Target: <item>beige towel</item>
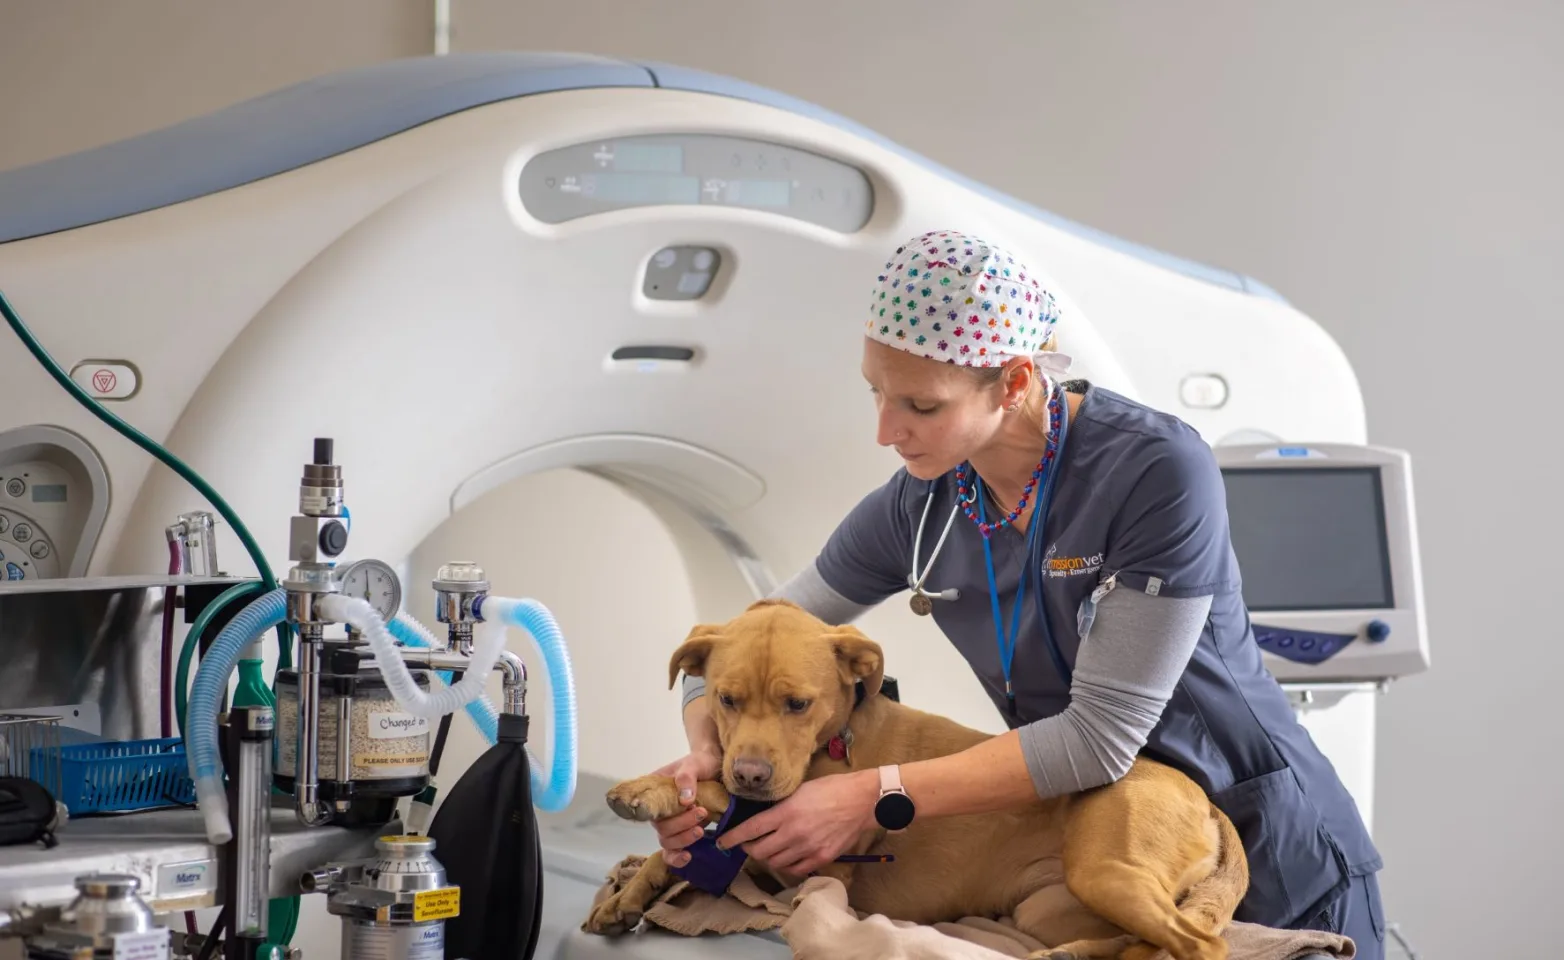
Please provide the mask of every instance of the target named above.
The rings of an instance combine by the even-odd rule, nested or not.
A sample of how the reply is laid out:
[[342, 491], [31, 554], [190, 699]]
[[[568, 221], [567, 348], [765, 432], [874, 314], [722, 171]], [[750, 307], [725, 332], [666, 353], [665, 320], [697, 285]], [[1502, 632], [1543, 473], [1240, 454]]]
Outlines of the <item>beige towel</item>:
[[[888, 960], [1002, 960], [1026, 957], [1029, 952], [1046, 946], [1016, 929], [1008, 917], [998, 920], [974, 917], [928, 926], [862, 914], [849, 907], [845, 887], [835, 879], [815, 876], [796, 888], [765, 890], [750, 874], [741, 871], [724, 897], [714, 897], [679, 880], [648, 907], [643, 920], [683, 936], [777, 930], [800, 960], [871, 956]], [[1234, 921], [1224, 935], [1229, 945], [1229, 960], [1293, 960], [1318, 954], [1348, 960], [1355, 956], [1355, 946], [1348, 937], [1317, 931], [1287, 931]], [[646, 859], [632, 855], [614, 867], [594, 899], [594, 905], [624, 886]], [[1164, 951], [1155, 960], [1170, 960]]]

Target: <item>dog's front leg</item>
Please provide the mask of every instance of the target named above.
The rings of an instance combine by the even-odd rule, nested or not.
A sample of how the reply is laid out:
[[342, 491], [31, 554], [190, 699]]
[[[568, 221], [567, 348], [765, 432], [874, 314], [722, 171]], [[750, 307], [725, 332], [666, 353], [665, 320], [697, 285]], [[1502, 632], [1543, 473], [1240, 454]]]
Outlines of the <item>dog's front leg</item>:
[[581, 926], [582, 932], [607, 936], [616, 936], [630, 931], [638, 925], [648, 906], [671, 885], [674, 879], [663, 860], [661, 850], [650, 856], [625, 886], [596, 905]]
[[822, 866], [814, 874], [818, 876], [833, 878], [839, 881], [850, 891], [855, 873], [855, 864], [833, 862]]
[[[663, 819], [676, 814], [685, 809], [678, 799], [678, 789], [673, 778], [661, 775], [648, 775], [619, 783], [607, 792], [606, 799], [611, 809], [622, 818], [643, 822]], [[703, 822], [710, 823], [719, 819], [730, 803], [728, 791], [721, 784], [713, 781], [697, 782], [696, 803], [708, 812]]]

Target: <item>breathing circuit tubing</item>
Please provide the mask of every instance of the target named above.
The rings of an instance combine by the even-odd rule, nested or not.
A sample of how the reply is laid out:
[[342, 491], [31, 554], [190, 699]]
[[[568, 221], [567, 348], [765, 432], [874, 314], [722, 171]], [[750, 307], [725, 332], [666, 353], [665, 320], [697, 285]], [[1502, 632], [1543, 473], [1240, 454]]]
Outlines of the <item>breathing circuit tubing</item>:
[[[541, 809], [551, 812], [562, 810], [572, 801], [576, 780], [577, 750], [577, 722], [575, 689], [569, 655], [559, 628], [550, 612], [539, 602], [489, 596], [478, 599], [474, 611], [480, 618], [486, 614], [501, 622], [521, 628], [531, 635], [543, 656], [549, 680], [553, 707], [551, 730], [553, 738], [548, 777], [545, 781], [537, 758], [528, 750], [533, 803]], [[488, 745], [497, 743], [498, 715], [486, 696], [481, 694], [465, 703], [466, 713]], [[436, 646], [434, 638], [424, 626], [407, 614], [401, 613], [386, 625], [389, 633], [407, 646], [419, 648]]]
[[[551, 812], [564, 808], [573, 796], [576, 770], [575, 695], [569, 660], [560, 631], [547, 609], [534, 600], [486, 597], [482, 604], [494, 619], [480, 623], [469, 667], [461, 682], [426, 693], [419, 688], [399, 654], [392, 630], [368, 603], [360, 599], [330, 593], [316, 601], [323, 616], [348, 625], [363, 635], [376, 655], [376, 663], [398, 705], [413, 715], [432, 718], [451, 713], [482, 698], [483, 688], [505, 642], [505, 625], [518, 625], [529, 632], [542, 651], [549, 669], [554, 705], [554, 746], [546, 784], [536, 766], [532, 766], [536, 805]], [[188, 765], [209, 840], [218, 845], [229, 841], [232, 831], [218, 750], [217, 715], [229, 679], [245, 647], [286, 618], [286, 591], [280, 588], [262, 594], [244, 607], [218, 634], [200, 665], [189, 698], [185, 739]], [[428, 633], [410, 617], [402, 615], [402, 632], [422, 640], [416, 646], [429, 645]], [[495, 740], [484, 722], [492, 708], [485, 703], [486, 710], [468, 711], [487, 740]]]

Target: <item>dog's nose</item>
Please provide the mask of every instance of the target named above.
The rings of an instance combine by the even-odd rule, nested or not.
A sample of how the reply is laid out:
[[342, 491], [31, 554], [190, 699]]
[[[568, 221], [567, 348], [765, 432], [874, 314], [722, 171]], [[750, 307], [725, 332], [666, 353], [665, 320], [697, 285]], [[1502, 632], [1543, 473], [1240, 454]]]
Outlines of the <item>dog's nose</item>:
[[773, 775], [773, 768], [771, 764], [763, 760], [749, 759], [739, 759], [734, 761], [733, 772], [734, 778], [739, 788], [747, 790], [756, 790], [766, 787], [769, 783]]

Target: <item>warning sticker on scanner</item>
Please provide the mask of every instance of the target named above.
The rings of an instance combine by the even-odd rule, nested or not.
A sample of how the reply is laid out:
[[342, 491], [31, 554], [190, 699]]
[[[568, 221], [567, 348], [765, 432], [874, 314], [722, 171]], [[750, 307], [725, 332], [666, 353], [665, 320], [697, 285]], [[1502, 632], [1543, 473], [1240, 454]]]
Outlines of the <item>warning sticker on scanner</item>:
[[413, 915], [414, 922], [421, 922], [451, 918], [459, 914], [460, 887], [450, 887], [419, 892], [415, 895]]

